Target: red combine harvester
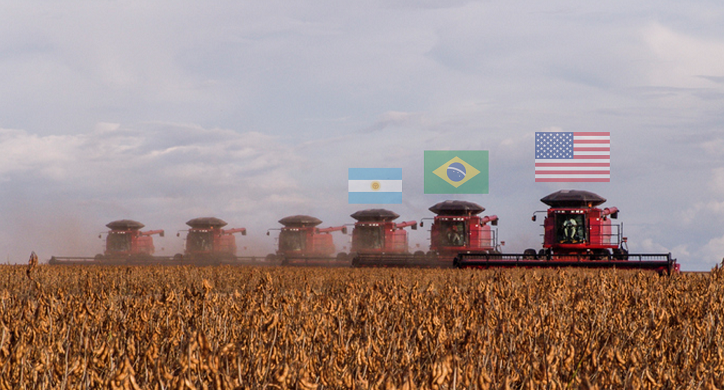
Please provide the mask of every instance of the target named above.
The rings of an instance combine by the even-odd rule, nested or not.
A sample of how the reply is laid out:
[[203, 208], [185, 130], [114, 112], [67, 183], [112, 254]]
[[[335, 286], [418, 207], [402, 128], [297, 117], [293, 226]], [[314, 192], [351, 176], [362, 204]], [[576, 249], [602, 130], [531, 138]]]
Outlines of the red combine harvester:
[[[240, 258], [236, 256], [237, 248], [234, 233], [240, 233], [246, 235], [246, 228], [238, 228], [226, 230], [222, 229], [228, 223], [216, 217], [204, 217], [190, 220], [186, 223], [190, 228], [186, 237], [185, 248], [184, 254], [176, 254], [174, 257], [174, 263], [201, 265], [215, 265], [223, 263], [237, 263], [242, 261], [246, 258]], [[180, 236], [179, 232], [176, 236]]]
[[385, 209], [369, 209], [356, 212], [350, 216], [356, 220], [352, 234], [352, 247], [350, 253], [352, 257], [352, 265], [356, 267], [363, 265], [387, 265], [406, 261], [410, 256], [408, 248], [408, 242], [407, 231], [403, 229], [410, 226], [412, 230], [417, 230], [417, 221], [411, 221], [397, 223], [393, 222], [400, 215]]
[[[348, 229], [344, 226], [321, 228], [315, 227], [323, 222], [315, 217], [304, 215], [287, 216], [277, 222], [285, 226], [280, 229], [277, 254], [270, 254], [266, 257], [268, 262], [278, 262], [282, 265], [313, 265], [336, 266], [349, 266], [348, 256], [343, 251], [332, 257], [336, 250], [333, 242], [333, 238], [329, 233], [339, 231], [346, 235]], [[267, 235], [271, 234], [267, 230]]]
[[110, 230], [107, 232], [106, 241], [106, 247], [103, 254], [99, 254], [94, 257], [58, 257], [54, 256], [49, 260], [49, 264], [94, 264], [113, 265], [136, 264], [151, 264], [157, 260], [153, 256], [155, 250], [152, 235], [159, 234], [162, 238], [164, 235], [164, 230], [140, 231], [144, 226], [142, 223], [136, 221], [124, 219], [111, 222], [106, 225]]
[[[591, 268], [642, 269], [655, 271], [660, 274], [678, 272], [679, 266], [670, 254], [630, 254], [627, 249], [626, 240], [623, 236], [622, 225], [612, 224], [611, 219], [617, 219], [619, 210], [615, 207], [601, 209], [597, 207], [607, 200], [598, 195], [587, 191], [575, 190], [561, 190], [545, 197], [540, 200], [549, 206], [544, 223], [544, 239], [543, 248], [537, 252], [533, 249], [526, 249], [523, 254], [495, 254], [483, 252], [460, 252], [455, 259], [455, 266], [461, 268], [471, 267], [482, 268], [505, 267], [551, 268], [566, 267]], [[533, 221], [537, 218], [534, 212]]]
[[[496, 231], [492, 229], [490, 225], [497, 225], [498, 217], [493, 215], [484, 217], [477, 216], [486, 209], [475, 203], [456, 200], [449, 200], [436, 204], [428, 209], [437, 215], [433, 219], [433, 223], [430, 230], [431, 239], [430, 250], [427, 254], [421, 251], [412, 254], [402, 254], [378, 256], [357, 255], [353, 260], [353, 264], [358, 267], [371, 266], [419, 267], [452, 267], [455, 256], [464, 251], [477, 253], [484, 252], [496, 253], [498, 248], [497, 244]], [[421, 221], [419, 226], [423, 226], [424, 221]]]

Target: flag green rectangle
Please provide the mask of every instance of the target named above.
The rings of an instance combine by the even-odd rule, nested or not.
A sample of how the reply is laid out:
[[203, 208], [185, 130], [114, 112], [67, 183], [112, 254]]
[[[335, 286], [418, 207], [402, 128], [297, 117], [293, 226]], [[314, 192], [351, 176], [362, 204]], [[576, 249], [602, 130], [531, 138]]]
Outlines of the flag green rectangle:
[[489, 166], [488, 151], [478, 151], [467, 150], [463, 151], [424, 151], [424, 194], [487, 194], [489, 190], [488, 184]]

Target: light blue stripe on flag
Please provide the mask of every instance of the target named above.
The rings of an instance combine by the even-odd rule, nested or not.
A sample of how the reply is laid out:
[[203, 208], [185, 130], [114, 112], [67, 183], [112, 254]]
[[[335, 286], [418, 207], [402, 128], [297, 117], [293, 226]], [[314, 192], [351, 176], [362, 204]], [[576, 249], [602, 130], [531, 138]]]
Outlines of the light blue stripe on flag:
[[402, 204], [402, 192], [349, 192], [349, 204]]
[[402, 168], [349, 168], [349, 180], [402, 180]]

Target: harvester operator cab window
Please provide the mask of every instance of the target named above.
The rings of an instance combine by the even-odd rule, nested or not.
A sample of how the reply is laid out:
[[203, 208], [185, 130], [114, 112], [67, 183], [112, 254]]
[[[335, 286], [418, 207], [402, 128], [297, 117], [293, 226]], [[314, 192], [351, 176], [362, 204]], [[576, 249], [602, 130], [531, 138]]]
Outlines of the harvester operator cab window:
[[113, 233], [109, 233], [107, 239], [107, 249], [111, 252], [123, 252], [130, 251], [131, 247], [130, 242], [131, 234]]
[[442, 246], [465, 246], [465, 223], [462, 221], [440, 221], [442, 230], [441, 241]]
[[280, 250], [291, 251], [296, 251], [304, 249], [304, 241], [303, 232], [298, 230], [293, 231], [291, 230], [282, 230], [279, 237], [279, 246]]
[[187, 239], [187, 249], [191, 251], [211, 251], [213, 244], [212, 232], [193, 232], [189, 232]]
[[378, 249], [383, 247], [384, 243], [384, 238], [382, 234], [382, 226], [358, 226], [357, 229], [359, 229], [358, 237], [360, 241], [360, 247], [368, 249]]
[[587, 242], [587, 231], [585, 223], [585, 218], [583, 214], [558, 214], [556, 219], [557, 227], [557, 242], [565, 244], [575, 244]]

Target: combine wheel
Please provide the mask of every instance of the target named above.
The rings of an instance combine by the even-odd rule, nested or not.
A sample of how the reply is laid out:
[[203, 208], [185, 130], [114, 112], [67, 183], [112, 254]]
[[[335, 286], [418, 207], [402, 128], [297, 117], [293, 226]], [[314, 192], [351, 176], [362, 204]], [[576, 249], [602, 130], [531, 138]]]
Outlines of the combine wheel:
[[551, 253], [550, 249], [540, 249], [538, 253], [538, 259], [541, 260], [551, 260]]
[[536, 253], [535, 249], [529, 249], [531, 248], [524, 250], [523, 255], [524, 259], [529, 260], [537, 259], [536, 258]]
[[613, 248], [613, 258], [616, 260], [628, 260], [628, 251], [624, 249], [619, 248], [615, 248], [614, 250]]
[[349, 258], [347, 254], [343, 252], [341, 252], [337, 254], [336, 259], [337, 262], [347, 262]]
[[606, 249], [601, 249], [597, 250], [594, 250], [592, 259], [595, 260], [609, 260], [611, 257], [611, 253]]
[[181, 254], [175, 254], [173, 258], [174, 261], [179, 263], [183, 261], [183, 255]]
[[438, 256], [437, 252], [432, 251], [428, 251], [426, 254], [426, 257], [428, 261], [437, 261], [438, 257]]
[[100, 254], [97, 254], [94, 258], [96, 262], [102, 262], [104, 259], [104, 255]]
[[275, 254], [271, 254], [271, 253], [267, 255], [266, 254], [265, 261], [268, 263], [273, 263], [277, 261], [277, 258]]

